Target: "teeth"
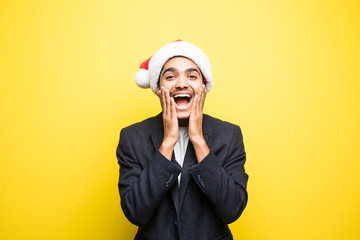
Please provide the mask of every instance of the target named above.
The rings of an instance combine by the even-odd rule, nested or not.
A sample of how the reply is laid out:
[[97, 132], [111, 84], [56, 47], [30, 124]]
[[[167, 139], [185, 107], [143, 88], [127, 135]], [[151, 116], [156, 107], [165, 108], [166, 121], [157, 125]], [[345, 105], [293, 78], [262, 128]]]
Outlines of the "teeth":
[[190, 94], [179, 94], [175, 96], [174, 97], [174, 98], [181, 97], [190, 97]]

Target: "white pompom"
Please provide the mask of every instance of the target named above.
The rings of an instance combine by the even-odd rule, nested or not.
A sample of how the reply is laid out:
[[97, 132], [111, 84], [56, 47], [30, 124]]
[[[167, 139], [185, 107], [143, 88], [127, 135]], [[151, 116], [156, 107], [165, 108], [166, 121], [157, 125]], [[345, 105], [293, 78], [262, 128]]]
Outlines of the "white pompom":
[[144, 69], [140, 69], [136, 74], [135, 76], [135, 80], [138, 86], [142, 87], [143, 88], [149, 88], [150, 86], [150, 79], [149, 75], [148, 70]]

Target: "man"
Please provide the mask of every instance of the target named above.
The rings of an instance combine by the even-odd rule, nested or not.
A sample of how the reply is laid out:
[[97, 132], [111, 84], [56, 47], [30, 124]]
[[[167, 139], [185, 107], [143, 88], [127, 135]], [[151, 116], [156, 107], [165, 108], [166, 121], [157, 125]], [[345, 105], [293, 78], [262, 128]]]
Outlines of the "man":
[[162, 108], [162, 113], [156, 116], [122, 129], [117, 150], [117, 156], [120, 169], [119, 189], [122, 209], [126, 217], [134, 224], [139, 226], [135, 239], [160, 240], [182, 239], [187, 240], [206, 240], [234, 239], [227, 225], [239, 218], [247, 203], [247, 193], [246, 188], [248, 176], [245, 172], [244, 165], [246, 157], [240, 127], [203, 114], [203, 107], [206, 95], [212, 87], [212, 80], [210, 61], [203, 51], [189, 43], [179, 40], [166, 45], [156, 52], [153, 56], [143, 63], [135, 78], [138, 85], [145, 88], [150, 87], [159, 98]]

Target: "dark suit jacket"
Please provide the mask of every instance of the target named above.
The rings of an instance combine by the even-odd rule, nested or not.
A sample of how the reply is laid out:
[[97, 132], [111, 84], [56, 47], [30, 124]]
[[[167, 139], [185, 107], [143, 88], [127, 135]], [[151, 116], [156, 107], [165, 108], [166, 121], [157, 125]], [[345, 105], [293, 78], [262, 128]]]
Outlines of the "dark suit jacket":
[[[232, 222], [239, 218], [247, 203], [247, 193], [246, 189], [248, 176], [245, 172], [244, 165], [246, 159], [241, 130], [238, 126], [214, 118], [204, 114], [203, 121], [203, 133], [205, 140], [209, 147], [210, 152], [198, 165], [193, 145], [189, 141], [182, 169], [176, 161], [173, 154], [172, 162], [168, 160], [158, 151], [164, 137], [162, 114], [156, 116], [122, 129], [119, 144], [117, 148], [117, 156], [120, 167], [119, 189], [122, 209], [126, 217], [134, 224], [139, 226], [138, 232], [135, 239], [159, 240], [183, 239], [188, 240], [208, 240], [233, 239], [227, 224]], [[178, 190], [177, 176], [182, 173], [180, 186]]]

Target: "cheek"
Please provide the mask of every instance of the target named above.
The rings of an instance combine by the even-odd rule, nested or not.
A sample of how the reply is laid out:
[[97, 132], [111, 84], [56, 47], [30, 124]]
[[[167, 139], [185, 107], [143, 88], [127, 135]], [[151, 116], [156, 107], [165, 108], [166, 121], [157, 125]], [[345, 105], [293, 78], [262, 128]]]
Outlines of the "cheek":
[[162, 81], [164, 82], [160, 82], [160, 87], [162, 86], [166, 88], [164, 89], [168, 89], [170, 92], [171, 90], [174, 86], [174, 84], [175, 86], [174, 81]]
[[197, 82], [192, 82], [191, 86], [196, 93], [198, 90], [202, 85], [202, 81], [195, 81]]

